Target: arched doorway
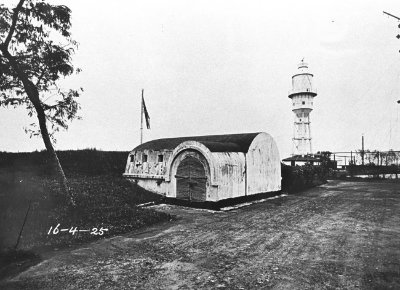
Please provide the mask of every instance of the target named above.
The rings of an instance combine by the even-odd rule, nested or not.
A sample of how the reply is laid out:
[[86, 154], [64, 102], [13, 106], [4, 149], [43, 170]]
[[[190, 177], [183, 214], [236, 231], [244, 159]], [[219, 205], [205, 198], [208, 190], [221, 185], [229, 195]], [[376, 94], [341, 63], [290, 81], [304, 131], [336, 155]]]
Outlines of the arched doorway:
[[180, 163], [178, 166], [175, 177], [176, 179], [176, 198], [186, 200], [198, 202], [206, 201], [206, 196], [207, 180], [205, 168], [199, 159], [191, 155], [187, 155]]

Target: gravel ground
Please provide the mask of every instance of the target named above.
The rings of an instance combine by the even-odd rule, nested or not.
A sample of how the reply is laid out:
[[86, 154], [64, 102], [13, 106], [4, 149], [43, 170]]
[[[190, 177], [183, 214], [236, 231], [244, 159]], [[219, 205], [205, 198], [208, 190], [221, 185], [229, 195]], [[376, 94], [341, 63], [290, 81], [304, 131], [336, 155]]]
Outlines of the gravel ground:
[[334, 288], [389, 289], [400, 289], [400, 183], [332, 181], [324, 185], [305, 192], [273, 199], [224, 212], [217, 212], [166, 205], [159, 205], [152, 208], [178, 216], [178, 220], [161, 224], [145, 230], [98, 241], [76, 249], [49, 254], [43, 262], [16, 276], [0, 283], [1, 289], [199, 289], [267, 289], [330, 289]]

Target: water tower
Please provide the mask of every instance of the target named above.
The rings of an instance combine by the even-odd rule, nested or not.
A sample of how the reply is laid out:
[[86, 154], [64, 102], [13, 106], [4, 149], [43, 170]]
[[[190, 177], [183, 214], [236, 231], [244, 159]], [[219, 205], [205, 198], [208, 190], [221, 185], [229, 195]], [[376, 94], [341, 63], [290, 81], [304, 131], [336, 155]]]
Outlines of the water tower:
[[298, 72], [292, 76], [292, 89], [289, 93], [288, 97], [292, 100], [292, 110], [294, 114], [293, 148], [292, 152], [293, 156], [298, 155], [303, 155], [312, 154], [311, 129], [310, 114], [313, 109], [313, 99], [317, 94], [315, 89], [313, 86], [313, 75], [308, 70], [308, 64], [302, 60], [298, 67]]

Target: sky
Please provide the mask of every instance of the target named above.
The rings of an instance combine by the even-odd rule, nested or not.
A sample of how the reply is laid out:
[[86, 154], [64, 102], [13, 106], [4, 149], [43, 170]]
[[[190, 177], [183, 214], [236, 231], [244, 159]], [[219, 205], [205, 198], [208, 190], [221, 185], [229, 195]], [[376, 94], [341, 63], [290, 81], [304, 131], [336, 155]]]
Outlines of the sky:
[[[277, 143], [282, 159], [292, 154], [293, 114], [288, 92], [291, 88], [291, 79], [302, 57], [308, 63], [318, 92], [311, 115], [312, 146], [314, 151], [349, 151], [361, 148], [361, 135], [365, 135], [365, 149], [400, 150], [400, 83], [400, 41], [395, 36], [400, 33], [397, 20], [384, 15], [382, 10], [400, 16], [400, 0], [370, 1], [337, 0], [333, 1], [138, 1], [57, 1], [52, 2], [66, 4], [72, 11], [72, 35], [79, 43], [79, 48], [73, 58], [74, 64], [82, 69], [81, 73], [63, 80], [62, 85], [67, 88], [85, 88], [80, 100], [82, 120], [75, 120], [66, 131], [58, 132], [55, 146], [57, 150], [94, 148], [105, 150], [131, 150], [140, 143], [140, 102], [142, 89], [151, 121], [151, 130], [144, 129], [144, 141], [168, 137], [255, 132], [266, 132], [272, 135]], [[30, 138], [22, 129], [33, 121], [23, 109], [0, 108], [0, 151], [20, 152], [45, 149], [41, 138]], [[5, 0], [6, 4], [18, 1]]]

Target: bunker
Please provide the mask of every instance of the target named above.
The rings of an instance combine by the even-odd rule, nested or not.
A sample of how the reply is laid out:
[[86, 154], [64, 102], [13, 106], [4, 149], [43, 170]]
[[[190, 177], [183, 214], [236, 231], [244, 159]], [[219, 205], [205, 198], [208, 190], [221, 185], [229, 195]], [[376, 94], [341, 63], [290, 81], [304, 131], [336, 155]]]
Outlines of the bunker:
[[136, 147], [129, 154], [124, 175], [129, 180], [136, 183], [145, 189], [169, 198], [194, 202], [213, 202], [270, 192], [276, 192], [281, 190], [281, 168], [279, 152], [276, 143], [268, 133], [256, 133], [202, 136], [160, 139], [147, 142]]

